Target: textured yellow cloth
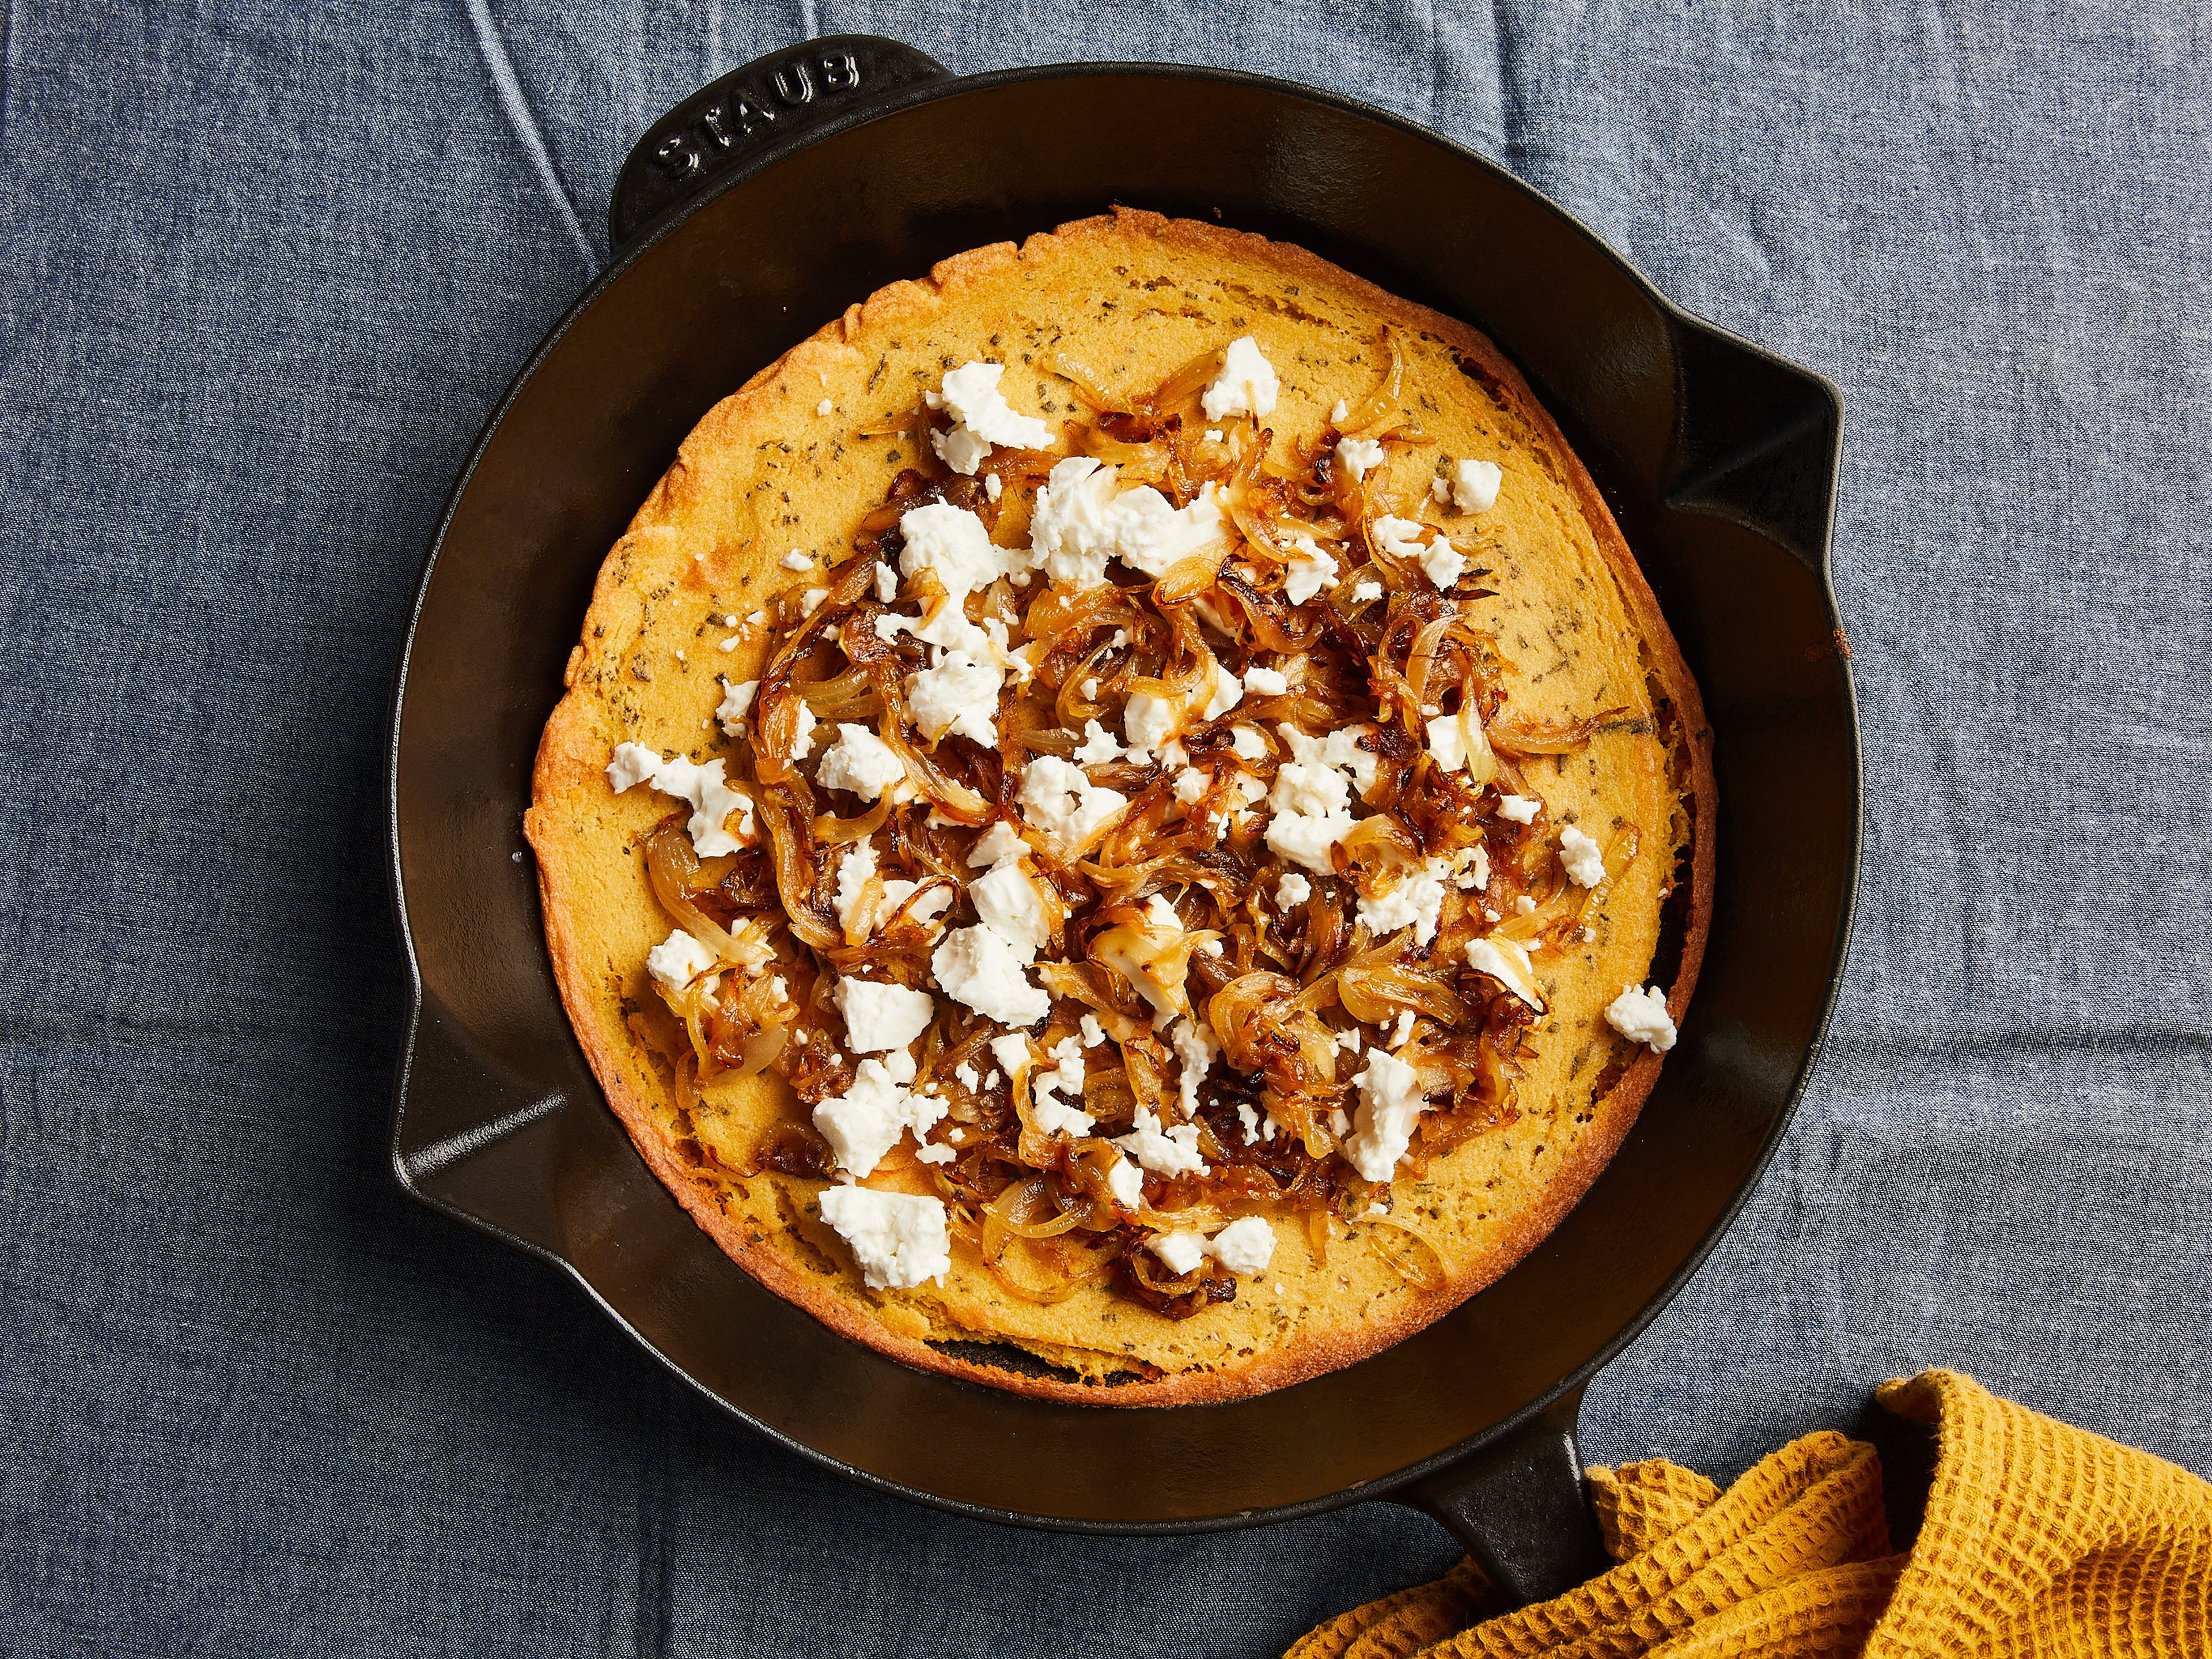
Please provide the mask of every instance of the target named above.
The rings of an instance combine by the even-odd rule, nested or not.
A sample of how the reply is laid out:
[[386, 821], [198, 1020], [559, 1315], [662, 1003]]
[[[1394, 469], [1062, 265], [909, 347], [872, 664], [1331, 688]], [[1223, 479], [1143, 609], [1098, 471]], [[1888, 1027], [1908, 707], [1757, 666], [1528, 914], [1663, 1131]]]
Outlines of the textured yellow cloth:
[[1884, 1385], [1876, 1397], [1890, 1412], [1937, 1425], [1937, 1462], [1919, 1535], [1905, 1553], [1892, 1553], [1875, 1449], [1830, 1431], [1811, 1435], [1770, 1455], [1726, 1490], [1662, 1460], [1589, 1473], [1601, 1530], [1616, 1568], [1551, 1602], [1498, 1614], [1480, 1571], [1466, 1562], [1444, 1578], [1365, 1605], [1315, 1629], [1285, 1659], [1948, 1659], [2205, 1658], [2212, 1654], [2212, 1485], [2169, 1463], [2002, 1401], [1962, 1374], [1934, 1371]]

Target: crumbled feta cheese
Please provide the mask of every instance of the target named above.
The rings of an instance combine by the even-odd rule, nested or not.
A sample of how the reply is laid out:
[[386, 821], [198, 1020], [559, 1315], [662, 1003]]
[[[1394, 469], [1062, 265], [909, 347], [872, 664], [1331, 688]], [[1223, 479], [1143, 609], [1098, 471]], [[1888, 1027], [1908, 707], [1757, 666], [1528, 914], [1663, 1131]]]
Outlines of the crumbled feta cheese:
[[1353, 1026], [1336, 1034], [1335, 1045], [1340, 1052], [1360, 1053], [1363, 1044], [1363, 1035], [1358, 1027]]
[[1267, 1219], [1258, 1216], [1248, 1216], [1232, 1222], [1208, 1243], [1208, 1254], [1232, 1273], [1247, 1276], [1263, 1272], [1271, 1262], [1276, 1243], [1274, 1231]]
[[1461, 865], [1455, 884], [1462, 890], [1486, 890], [1490, 876], [1490, 867], [1486, 848], [1479, 842], [1474, 848], [1463, 850], [1459, 856]]
[[1466, 948], [1470, 967], [1494, 979], [1540, 1014], [1545, 1006], [1536, 983], [1526, 949], [1520, 943], [1499, 935], [1472, 940]]
[[1135, 1212], [1141, 1205], [1143, 1173], [1139, 1165], [1124, 1158], [1116, 1161], [1108, 1172], [1107, 1185], [1115, 1202], [1126, 1212]]
[[1052, 756], [1041, 756], [1031, 761], [1024, 770], [1018, 803], [1026, 820], [1051, 836], [1068, 854], [1081, 852], [1127, 805], [1127, 798], [1113, 790], [1091, 784], [1081, 768]]
[[1537, 908], [1536, 902], [1531, 896], [1524, 894], [1516, 896], [1514, 902], [1514, 908], [1516, 914], [1524, 915], [1533, 914]]
[[1276, 889], [1275, 902], [1279, 908], [1286, 910], [1294, 906], [1304, 903], [1310, 897], [1312, 888], [1308, 878], [1295, 872], [1286, 872], [1280, 879]]
[[927, 1164], [944, 1164], [951, 1163], [957, 1155], [953, 1146], [942, 1144], [931, 1144], [920, 1146], [915, 1154], [917, 1161]]
[[1212, 721], [1240, 702], [1249, 682], [1241, 682], [1236, 674], [1220, 666], [1218, 662], [1213, 665], [1212, 688], [1201, 714], [1201, 719]]
[[1479, 459], [1460, 459], [1455, 465], [1448, 483], [1451, 499], [1462, 513], [1485, 513], [1495, 506], [1502, 482], [1502, 469], [1494, 463]]
[[1424, 526], [1418, 522], [1391, 515], [1385, 515], [1372, 521], [1370, 533], [1379, 550], [1401, 560], [1419, 560], [1425, 550]]
[[834, 412], [834, 401], [825, 397], [817, 404], [816, 414], [819, 416], [827, 416]]
[[1656, 984], [1642, 990], [1631, 984], [1607, 1007], [1605, 1018], [1613, 1029], [1632, 1042], [1642, 1044], [1657, 1053], [1666, 1053], [1674, 1046], [1679, 1032], [1668, 1012], [1665, 993]]
[[1440, 537], [1430, 544], [1422, 556], [1421, 562], [1425, 571], [1439, 591], [1448, 590], [1456, 584], [1467, 568], [1466, 557], [1452, 543]]
[[1577, 884], [1585, 888], [1595, 887], [1606, 878], [1606, 866], [1601, 848], [1598, 842], [1575, 826], [1568, 825], [1560, 831], [1559, 851], [1562, 863], [1571, 878]]
[[1674, 1018], [1666, 1010], [1666, 993], [1654, 984], [1643, 991], [1629, 983], [1606, 1009], [1606, 1023], [1630, 1042], [1639, 1042], [1658, 1056], [1674, 1046]]
[[[755, 834], [754, 804], [750, 793], [729, 787], [725, 781], [725, 763], [720, 757], [701, 765], [681, 755], [663, 758], [644, 745], [626, 742], [617, 746], [606, 769], [610, 783], [619, 793], [646, 781], [657, 792], [686, 801], [694, 810], [685, 826], [696, 852], [704, 858], [735, 853]], [[742, 811], [738, 831], [734, 836], [726, 829], [726, 821], [733, 811]]]
[[1363, 726], [1340, 728], [1322, 738], [1311, 738], [1297, 727], [1286, 722], [1277, 725], [1278, 735], [1291, 750], [1295, 764], [1310, 769], [1329, 769], [1348, 773], [1358, 793], [1364, 798], [1372, 792], [1377, 781], [1380, 757], [1374, 750], [1363, 746], [1361, 739], [1371, 733], [1371, 728]]
[[817, 722], [810, 705], [802, 699], [799, 702], [791, 758], [795, 762], [806, 760], [811, 753], [813, 746], [812, 732]]
[[[1120, 759], [1123, 752], [1121, 745], [1094, 719], [1085, 722], [1085, 741], [1074, 751], [1074, 761], [1085, 765], [1109, 763]], [[1085, 691], [1086, 698], [1094, 694]], [[1089, 683], [1095, 688], [1095, 681]]]
[[688, 932], [680, 929], [672, 931], [662, 943], [653, 947], [647, 953], [647, 966], [653, 981], [671, 997], [683, 995], [694, 980], [716, 965], [715, 955]]
[[1057, 462], [1036, 495], [1030, 523], [1031, 562], [1057, 585], [1082, 590], [1103, 583], [1108, 559], [1112, 558], [1154, 578], [1219, 536], [1223, 515], [1212, 483], [1184, 507], [1176, 509], [1158, 490], [1147, 485], [1121, 490], [1117, 470], [1085, 456]]
[[1531, 823], [1541, 808], [1542, 803], [1538, 799], [1511, 793], [1502, 795], [1498, 810], [1500, 817], [1524, 824]]
[[1186, 805], [1195, 804], [1205, 795], [1210, 782], [1209, 775], [1194, 768], [1186, 767], [1176, 775], [1173, 786], [1173, 794], [1176, 800]]
[[[1269, 798], [1270, 809], [1279, 814], [1294, 813], [1318, 817], [1344, 811], [1348, 806], [1350, 792], [1344, 775], [1312, 750], [1318, 746], [1307, 740], [1306, 752], [1279, 769]], [[1300, 739], [1305, 735], [1287, 725], [1279, 729], [1287, 740], [1294, 732]]]
[[[1018, 1077], [1027, 1070], [1030, 1062], [1030, 1044], [1028, 1037], [1018, 1033], [1007, 1033], [990, 1039], [987, 1045], [1006, 1075]], [[1000, 1073], [994, 1072], [990, 1081], [994, 1086], [999, 1079]]]
[[1291, 537], [1294, 553], [1285, 567], [1285, 595], [1291, 604], [1300, 606], [1335, 581], [1339, 574], [1338, 562], [1309, 534], [1300, 532]]
[[1382, 598], [1385, 590], [1381, 583], [1374, 580], [1364, 580], [1356, 584], [1353, 592], [1353, 600], [1358, 603], [1366, 603]]
[[1016, 947], [989, 927], [953, 928], [936, 947], [931, 958], [933, 972], [940, 988], [956, 1000], [1000, 1024], [1030, 1026], [1050, 1013], [1050, 998], [1030, 980], [1027, 966]]
[[1176, 1024], [1170, 1036], [1180, 1063], [1180, 1103], [1184, 1118], [1193, 1118], [1197, 1111], [1200, 1088], [1220, 1049], [1209, 1028], [1203, 1021], [1187, 1018]]
[[605, 772], [611, 788], [617, 793], [625, 793], [637, 784], [650, 780], [662, 765], [662, 757], [655, 750], [635, 742], [626, 741], [617, 744]]
[[1218, 428], [1206, 428], [1204, 432], [1204, 437], [1206, 441], [1218, 442], [1224, 441], [1224, 435]]
[[980, 1085], [981, 1079], [969, 1063], [963, 1061], [954, 1068], [953, 1077], [963, 1087], [971, 1091], [976, 1091]]
[[1155, 1234], [1146, 1242], [1148, 1247], [1173, 1275], [1181, 1277], [1194, 1271], [1206, 1258], [1206, 1239], [1202, 1234], [1194, 1231], [1180, 1230], [1163, 1234]]
[[1083, 1046], [1087, 1048], [1099, 1046], [1106, 1040], [1106, 1032], [1094, 1013], [1086, 1012], [1082, 1017], [1079, 1025]]
[[1034, 960], [1051, 938], [1052, 915], [1043, 892], [1017, 860], [996, 864], [988, 873], [969, 884], [968, 892], [981, 921], [1013, 947], [1024, 964]]
[[1332, 424], [1340, 424], [1348, 418], [1350, 411], [1348, 404], [1346, 400], [1340, 398], [1334, 404], [1329, 413], [1328, 418]]
[[841, 925], [848, 936], [863, 931], [861, 907], [866, 902], [866, 884], [877, 872], [877, 857], [872, 842], [865, 840], [848, 844], [840, 858], [836, 901]]
[[977, 661], [964, 653], [948, 653], [941, 665], [908, 675], [905, 684], [908, 709], [918, 729], [933, 742], [950, 733], [965, 736], [986, 748], [997, 747], [995, 720], [1005, 676], [996, 665]]
[[724, 694], [715, 711], [715, 719], [728, 731], [734, 733], [742, 723], [756, 696], [759, 683], [757, 679], [737, 683], [726, 683]]
[[1247, 691], [1258, 696], [1282, 696], [1288, 691], [1288, 679], [1279, 670], [1261, 665], [1248, 670], [1244, 677], [1244, 684]]
[[904, 763], [895, 751], [864, 725], [839, 723], [837, 740], [824, 751], [818, 764], [816, 781], [819, 787], [848, 791], [872, 802], [907, 776]]
[[859, 1062], [854, 1083], [843, 1095], [823, 1100], [812, 1109], [811, 1121], [830, 1144], [836, 1167], [865, 1179], [909, 1128], [920, 1140], [946, 1113], [945, 1103], [933, 1097], [911, 1093], [902, 1085], [914, 1076], [911, 1057], [901, 1052], [887, 1060], [868, 1058]]
[[1275, 410], [1279, 390], [1279, 376], [1253, 337], [1247, 335], [1233, 340], [1224, 350], [1220, 371], [1200, 398], [1205, 417], [1210, 422], [1244, 414], [1264, 417]]
[[807, 588], [801, 595], [801, 609], [803, 616], [810, 617], [827, 599], [829, 590], [822, 587]]
[[1381, 442], [1371, 440], [1347, 437], [1340, 440], [1334, 452], [1339, 465], [1349, 472], [1354, 482], [1361, 482], [1368, 471], [1385, 463], [1388, 452]]
[[1452, 864], [1449, 857], [1433, 857], [1403, 875], [1395, 886], [1376, 898], [1358, 900], [1358, 920], [1378, 939], [1409, 926], [1414, 927], [1417, 942], [1425, 946], [1434, 940]]
[[1082, 1136], [1091, 1133], [1095, 1120], [1078, 1106], [1057, 1098], [1062, 1093], [1076, 1103], [1082, 1099], [1085, 1070], [1080, 1045], [1072, 1037], [1064, 1039], [1050, 1051], [1056, 1066], [1032, 1073], [1032, 1118], [1042, 1133]]
[[848, 1243], [862, 1272], [864, 1283], [871, 1289], [905, 1289], [933, 1279], [941, 1284], [951, 1266], [945, 1206], [933, 1197], [878, 1191], [855, 1186], [832, 1186], [819, 1195], [822, 1218]]
[[971, 362], [945, 374], [940, 391], [924, 394], [927, 406], [949, 411], [956, 422], [948, 432], [932, 434], [933, 447], [951, 469], [972, 476], [994, 444], [1036, 450], [1050, 443], [1050, 429], [1042, 419], [1018, 415], [1011, 409], [999, 386], [1005, 366], [984, 362]]
[[1411, 1038], [1416, 1021], [1416, 1011], [1409, 1008], [1401, 1010], [1389, 1039], [1390, 1047], [1401, 1048]]
[[1144, 1169], [1162, 1175], [1196, 1174], [1204, 1176], [1211, 1172], [1196, 1147], [1199, 1128], [1195, 1123], [1184, 1123], [1163, 1131], [1157, 1116], [1149, 1108], [1140, 1105], [1136, 1108], [1133, 1133], [1116, 1139], [1115, 1144], [1131, 1154]]
[[1416, 1068], [1379, 1048], [1370, 1051], [1366, 1067], [1352, 1079], [1361, 1093], [1354, 1131], [1343, 1148], [1346, 1157], [1363, 1178], [1374, 1182], [1388, 1181], [1408, 1147], [1413, 1130], [1426, 1103], [1420, 1095]]
[[794, 572], [811, 569], [814, 562], [809, 555], [799, 549], [793, 549], [783, 556], [780, 562], [782, 568]]
[[900, 574], [911, 580], [926, 569], [933, 574], [956, 610], [972, 593], [1018, 568], [1024, 558], [1018, 550], [1001, 549], [992, 543], [983, 522], [972, 513], [940, 501], [907, 511], [900, 517], [899, 528], [903, 543], [899, 561]]
[[904, 1048], [928, 1026], [935, 1013], [933, 1000], [927, 992], [896, 985], [841, 977], [832, 993], [832, 1000], [847, 1024], [848, 1046], [854, 1053], [868, 1054]]
[[1320, 875], [1334, 873], [1329, 850], [1348, 836], [1355, 825], [1348, 811], [1342, 811], [1315, 815], [1279, 811], [1267, 824], [1265, 844], [1279, 855]]
[[984, 482], [985, 495], [988, 500], [996, 501], [1000, 498], [1003, 489], [1003, 481], [998, 473], [987, 474]]
[[969, 853], [967, 862], [970, 867], [986, 867], [1022, 856], [1027, 850], [1027, 845], [1011, 823], [1002, 819], [994, 822], [978, 840]]
[[1262, 735], [1256, 728], [1248, 725], [1239, 725], [1231, 729], [1232, 751], [1241, 759], [1257, 760], [1264, 758], [1269, 750]]
[[876, 594], [879, 604], [889, 605], [896, 599], [899, 577], [895, 568], [887, 562], [879, 562], [874, 568], [872, 577]]

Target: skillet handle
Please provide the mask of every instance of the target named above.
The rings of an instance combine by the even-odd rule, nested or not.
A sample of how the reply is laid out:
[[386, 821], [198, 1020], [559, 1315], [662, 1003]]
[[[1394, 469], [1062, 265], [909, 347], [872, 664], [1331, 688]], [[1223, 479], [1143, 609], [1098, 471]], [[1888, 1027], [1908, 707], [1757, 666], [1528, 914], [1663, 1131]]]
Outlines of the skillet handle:
[[1401, 1496], [1403, 1500], [1441, 1522], [1462, 1542], [1509, 1604], [1516, 1607], [1551, 1599], [1596, 1577], [1615, 1565], [1605, 1551], [1585, 1489], [1575, 1432], [1583, 1390], [1579, 1384], [1514, 1431], [1431, 1476]]
[[611, 242], [617, 253], [651, 222], [717, 182], [755, 170], [789, 139], [905, 87], [944, 78], [948, 71], [925, 53], [890, 39], [866, 34], [840, 34], [821, 38], [757, 58], [696, 92], [650, 126], [631, 149], [617, 177], [610, 210]]

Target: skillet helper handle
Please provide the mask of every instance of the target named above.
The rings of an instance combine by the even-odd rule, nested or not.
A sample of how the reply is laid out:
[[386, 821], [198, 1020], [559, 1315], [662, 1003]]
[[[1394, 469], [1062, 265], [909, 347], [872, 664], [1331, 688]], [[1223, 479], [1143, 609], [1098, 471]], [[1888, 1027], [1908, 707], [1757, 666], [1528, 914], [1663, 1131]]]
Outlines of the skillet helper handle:
[[610, 210], [611, 241], [617, 253], [650, 222], [714, 185], [755, 170], [783, 143], [859, 106], [908, 86], [944, 78], [948, 71], [925, 53], [891, 40], [864, 33], [824, 36], [758, 58], [696, 91], [650, 127], [633, 147], [617, 174]]
[[1607, 1571], [1614, 1565], [1604, 1547], [1586, 1491], [1575, 1432], [1583, 1390], [1577, 1386], [1512, 1433], [1425, 1480], [1405, 1496], [1407, 1502], [1431, 1515], [1454, 1534], [1510, 1605], [1516, 1607], [1551, 1599]]

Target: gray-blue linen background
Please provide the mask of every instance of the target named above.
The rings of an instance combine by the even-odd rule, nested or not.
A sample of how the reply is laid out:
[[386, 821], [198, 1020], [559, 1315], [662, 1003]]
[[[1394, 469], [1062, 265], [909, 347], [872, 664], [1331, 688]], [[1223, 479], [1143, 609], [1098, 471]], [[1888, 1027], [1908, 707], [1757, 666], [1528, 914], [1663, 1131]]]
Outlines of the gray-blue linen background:
[[1271, 1653], [1317, 1616], [1447, 1565], [1441, 1532], [1380, 1505], [1272, 1531], [1187, 1541], [1073, 1540], [952, 1520], [856, 1489], [757, 1442], [672, 1382], [556, 1274], [402, 1200], [381, 1152], [400, 1006], [378, 835], [384, 704], [421, 550], [459, 459], [513, 368], [605, 258], [604, 201], [624, 148], [673, 99], [763, 50], [833, 29], [902, 35], [959, 70], [1068, 58], [1143, 58], [1243, 66], [1370, 98], [1498, 157], [1585, 218], [1680, 303], [1832, 376], [1850, 404], [1835, 561], [1868, 732], [1867, 885], [1830, 1054], [1755, 1201], [1699, 1279], [1593, 1389], [1586, 1449], [1606, 1462], [1665, 1451], [1723, 1477], [1791, 1434], [1851, 1419], [1875, 1381], [1934, 1363], [1962, 1366], [2022, 1401], [2209, 1471], [2208, 844], [2212, 156], [2206, 15], [2131, 5], [1629, 6], [1049, 0], [754, 7], [505, 0], [118, 9], [54, 3], [9, 7], [0, 99], [0, 1649], [10, 1653]]

